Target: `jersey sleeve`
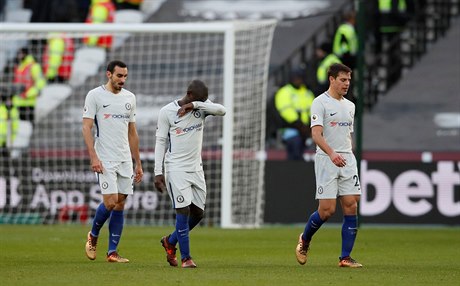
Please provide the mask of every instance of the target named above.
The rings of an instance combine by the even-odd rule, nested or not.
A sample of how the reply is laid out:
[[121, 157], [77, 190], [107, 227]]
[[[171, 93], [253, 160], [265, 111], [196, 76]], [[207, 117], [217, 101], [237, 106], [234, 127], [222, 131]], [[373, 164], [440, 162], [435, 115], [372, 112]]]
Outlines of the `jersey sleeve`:
[[89, 92], [86, 97], [83, 111], [83, 118], [89, 118], [94, 119], [96, 115], [97, 111], [97, 105], [95, 99], [94, 93], [90, 92]]
[[136, 122], [136, 118], [135, 120], [136, 114], [137, 105], [136, 102], [136, 98], [137, 97], [133, 96], [133, 100], [130, 116], [130, 121], [128, 122]]
[[322, 103], [318, 100], [314, 99], [312, 104], [311, 107], [310, 112], [311, 110], [311, 123], [310, 125], [311, 127], [319, 125], [320, 126], [324, 126], [324, 121], [323, 123], [324, 117], [324, 110], [325, 110]]
[[163, 174], [163, 163], [165, 155], [166, 149], [166, 143], [170, 126], [166, 111], [163, 107], [160, 111], [157, 124], [156, 136], [155, 153], [154, 174], [156, 175], [154, 176]]
[[226, 114], [226, 110], [224, 106], [220, 104], [214, 103], [208, 99], [206, 102], [196, 101], [193, 102], [194, 108], [204, 111], [205, 115], [214, 115], [223, 116]]

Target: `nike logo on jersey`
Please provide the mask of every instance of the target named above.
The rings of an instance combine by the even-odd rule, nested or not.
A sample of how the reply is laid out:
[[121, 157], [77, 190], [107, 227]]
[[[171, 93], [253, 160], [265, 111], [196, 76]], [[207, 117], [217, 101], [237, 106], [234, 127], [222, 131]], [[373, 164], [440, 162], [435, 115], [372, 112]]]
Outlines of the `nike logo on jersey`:
[[120, 237], [120, 235], [112, 233], [111, 235], [114, 237]]
[[109, 104], [105, 105], [103, 105], [103, 108], [105, 108], [111, 105]]
[[338, 113], [336, 112], [334, 113], [330, 113], [330, 116], [333, 116]]
[[174, 124], [177, 124], [183, 120], [176, 120], [178, 121], [174, 121]]

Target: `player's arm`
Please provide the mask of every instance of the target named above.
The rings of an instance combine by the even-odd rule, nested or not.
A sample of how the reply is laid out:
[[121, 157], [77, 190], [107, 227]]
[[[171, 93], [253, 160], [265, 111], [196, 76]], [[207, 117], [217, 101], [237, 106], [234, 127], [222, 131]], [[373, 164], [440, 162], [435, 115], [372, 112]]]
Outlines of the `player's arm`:
[[103, 171], [102, 163], [100, 161], [96, 153], [94, 146], [94, 139], [91, 131], [93, 126], [94, 120], [95, 119], [89, 118], [83, 118], [82, 130], [82, 134], [89, 154], [91, 165], [93, 171], [98, 173], [102, 173]]
[[339, 167], [344, 167], [346, 164], [346, 160], [339, 154], [334, 151], [329, 145], [324, 138], [323, 133], [323, 126], [319, 125], [315, 125], [311, 128], [312, 132], [312, 138], [316, 145], [324, 151], [329, 157], [334, 164]]
[[210, 100], [205, 101], [207, 102], [196, 101], [185, 104], [178, 110], [177, 115], [180, 117], [195, 109], [201, 110], [205, 112], [206, 115], [211, 115], [224, 116], [226, 113], [226, 109], [223, 105], [211, 102]]
[[130, 122], [128, 126], [128, 139], [130, 147], [131, 154], [135, 162], [135, 175], [134, 180], [137, 184], [138, 183], [142, 180], [143, 174], [142, 166], [140, 158], [139, 145], [139, 139], [136, 127], [135, 122]]
[[155, 173], [154, 182], [155, 186], [158, 191], [162, 193], [166, 190], [166, 186], [165, 179], [163, 172], [163, 165], [166, 149], [167, 139], [170, 126], [166, 113], [163, 109], [160, 112], [158, 119], [156, 135], [155, 152], [155, 158], [154, 175]]
[[194, 109], [202, 110], [203, 111], [208, 115], [224, 116], [226, 113], [226, 109], [223, 105], [216, 103], [214, 103], [209, 100], [205, 101], [207, 102], [196, 101], [192, 102]]

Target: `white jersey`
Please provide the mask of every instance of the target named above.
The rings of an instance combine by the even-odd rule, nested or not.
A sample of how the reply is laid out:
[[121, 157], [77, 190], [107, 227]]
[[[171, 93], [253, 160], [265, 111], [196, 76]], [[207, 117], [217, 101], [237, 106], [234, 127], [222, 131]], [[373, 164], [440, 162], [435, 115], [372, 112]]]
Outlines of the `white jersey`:
[[128, 137], [128, 124], [135, 121], [136, 102], [135, 95], [126, 89], [122, 89], [119, 93], [115, 94], [109, 91], [102, 85], [88, 92], [85, 102], [83, 118], [89, 118], [93, 119], [96, 127], [95, 142], [95, 149], [98, 156], [101, 161], [132, 161]]
[[[351, 133], [353, 133], [353, 128], [355, 109], [355, 104], [345, 98], [338, 100], [330, 96], [328, 92], [326, 91], [316, 98], [313, 101], [311, 108], [311, 127], [318, 125], [323, 126], [323, 136], [328, 145], [336, 152], [341, 153], [352, 153], [352, 142]], [[327, 154], [317, 145], [317, 153], [325, 155]]]
[[[177, 113], [180, 108], [177, 100], [168, 104], [161, 109], [159, 114], [156, 135], [155, 158], [155, 175], [163, 174], [163, 161], [165, 171], [184, 171], [191, 172], [203, 170], [201, 154], [202, 149], [204, 122], [207, 115], [224, 115], [226, 111], [222, 105], [213, 103], [209, 100], [202, 102], [197, 101], [193, 102], [195, 109], [182, 117], [178, 117]], [[170, 140], [166, 151], [166, 139]]]

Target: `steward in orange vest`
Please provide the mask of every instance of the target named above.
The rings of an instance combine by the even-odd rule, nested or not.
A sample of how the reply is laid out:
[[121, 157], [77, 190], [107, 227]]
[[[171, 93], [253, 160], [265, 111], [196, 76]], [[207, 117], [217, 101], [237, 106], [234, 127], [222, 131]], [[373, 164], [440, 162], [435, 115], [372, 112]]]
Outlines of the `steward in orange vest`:
[[[111, 0], [92, 0], [87, 19], [86, 18], [86, 23], [92, 24], [109, 23], [113, 23], [114, 21], [115, 7]], [[103, 47], [109, 49], [112, 45], [113, 39], [113, 35], [102, 35], [98, 36], [94, 35], [95, 36], [89, 36], [84, 38], [84, 43], [89, 46], [96, 46]]]
[[29, 54], [27, 48], [23, 48], [18, 51], [17, 57], [19, 64], [14, 69], [14, 84], [22, 84], [24, 87], [24, 92], [13, 95], [13, 106], [17, 107], [19, 111], [21, 120], [29, 120], [32, 124], [34, 121], [34, 109], [36, 104], [36, 100], [40, 93], [40, 91], [46, 86], [46, 80], [43, 75], [41, 66], [36, 62], [33, 56]]
[[52, 33], [49, 37], [47, 45], [43, 54], [42, 62], [44, 73], [46, 77], [49, 82], [65, 82], [70, 78], [75, 49], [73, 39], [65, 36], [64, 34], [56, 33]]

